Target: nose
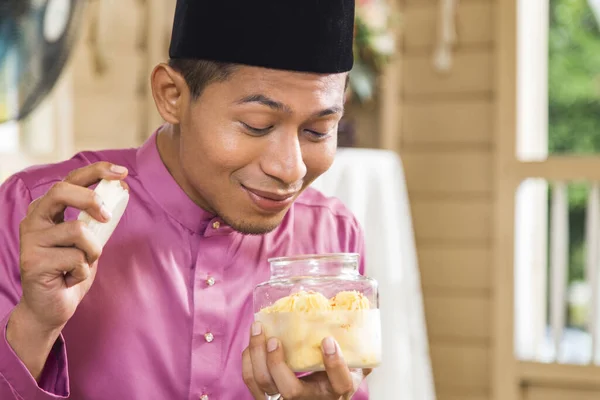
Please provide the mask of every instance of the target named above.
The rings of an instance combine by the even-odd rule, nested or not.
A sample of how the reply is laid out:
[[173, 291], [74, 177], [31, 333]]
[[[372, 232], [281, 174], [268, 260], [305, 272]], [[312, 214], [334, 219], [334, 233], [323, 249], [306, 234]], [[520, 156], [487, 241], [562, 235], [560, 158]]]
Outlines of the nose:
[[307, 170], [303, 157], [301, 145], [297, 133], [291, 134], [284, 133], [280, 135], [273, 135], [271, 143], [267, 151], [263, 156], [261, 167], [264, 173], [287, 185], [291, 185], [300, 181], [305, 177]]

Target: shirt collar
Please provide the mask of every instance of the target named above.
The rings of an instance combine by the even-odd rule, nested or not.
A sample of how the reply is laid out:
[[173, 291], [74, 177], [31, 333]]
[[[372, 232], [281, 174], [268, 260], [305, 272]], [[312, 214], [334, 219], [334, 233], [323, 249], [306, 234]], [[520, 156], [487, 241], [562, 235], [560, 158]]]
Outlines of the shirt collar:
[[158, 129], [137, 151], [136, 157], [137, 171], [141, 181], [145, 188], [166, 213], [188, 229], [196, 233], [206, 236], [229, 233], [233, 230], [224, 224], [222, 220], [213, 214], [206, 211], [193, 202], [176, 182], [164, 164], [160, 156], [157, 145]]

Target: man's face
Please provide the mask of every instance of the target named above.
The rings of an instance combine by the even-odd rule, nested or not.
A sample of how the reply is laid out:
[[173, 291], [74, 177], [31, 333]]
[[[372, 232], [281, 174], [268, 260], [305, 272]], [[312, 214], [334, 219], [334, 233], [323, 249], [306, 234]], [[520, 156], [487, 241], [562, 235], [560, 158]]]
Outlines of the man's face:
[[179, 158], [185, 178], [196, 193], [202, 207], [217, 214], [229, 225], [240, 232], [256, 234], [269, 232], [280, 224], [291, 204], [307, 186], [330, 167], [335, 155], [338, 123], [342, 116], [346, 74], [322, 75], [272, 70], [250, 67], [240, 67], [226, 81], [207, 85], [199, 99], [183, 105], [180, 123], [180, 139]]

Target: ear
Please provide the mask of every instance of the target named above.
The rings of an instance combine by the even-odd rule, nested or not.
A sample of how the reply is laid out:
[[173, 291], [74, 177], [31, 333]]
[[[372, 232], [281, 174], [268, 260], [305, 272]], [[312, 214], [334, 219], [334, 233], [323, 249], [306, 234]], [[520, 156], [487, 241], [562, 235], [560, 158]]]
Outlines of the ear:
[[166, 64], [162, 63], [154, 68], [151, 77], [151, 83], [152, 93], [158, 112], [166, 122], [174, 125], [179, 124], [182, 118], [182, 113], [189, 101], [190, 97], [189, 89], [182, 75]]

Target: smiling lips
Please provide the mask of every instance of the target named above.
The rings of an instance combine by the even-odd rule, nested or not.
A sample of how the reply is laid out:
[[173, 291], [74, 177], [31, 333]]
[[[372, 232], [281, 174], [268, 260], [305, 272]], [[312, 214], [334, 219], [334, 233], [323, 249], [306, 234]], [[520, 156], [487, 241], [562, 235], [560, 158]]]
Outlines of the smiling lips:
[[242, 186], [256, 206], [265, 211], [272, 213], [283, 211], [286, 208], [292, 203], [297, 192], [277, 193], [262, 191], [256, 189], [252, 189]]

